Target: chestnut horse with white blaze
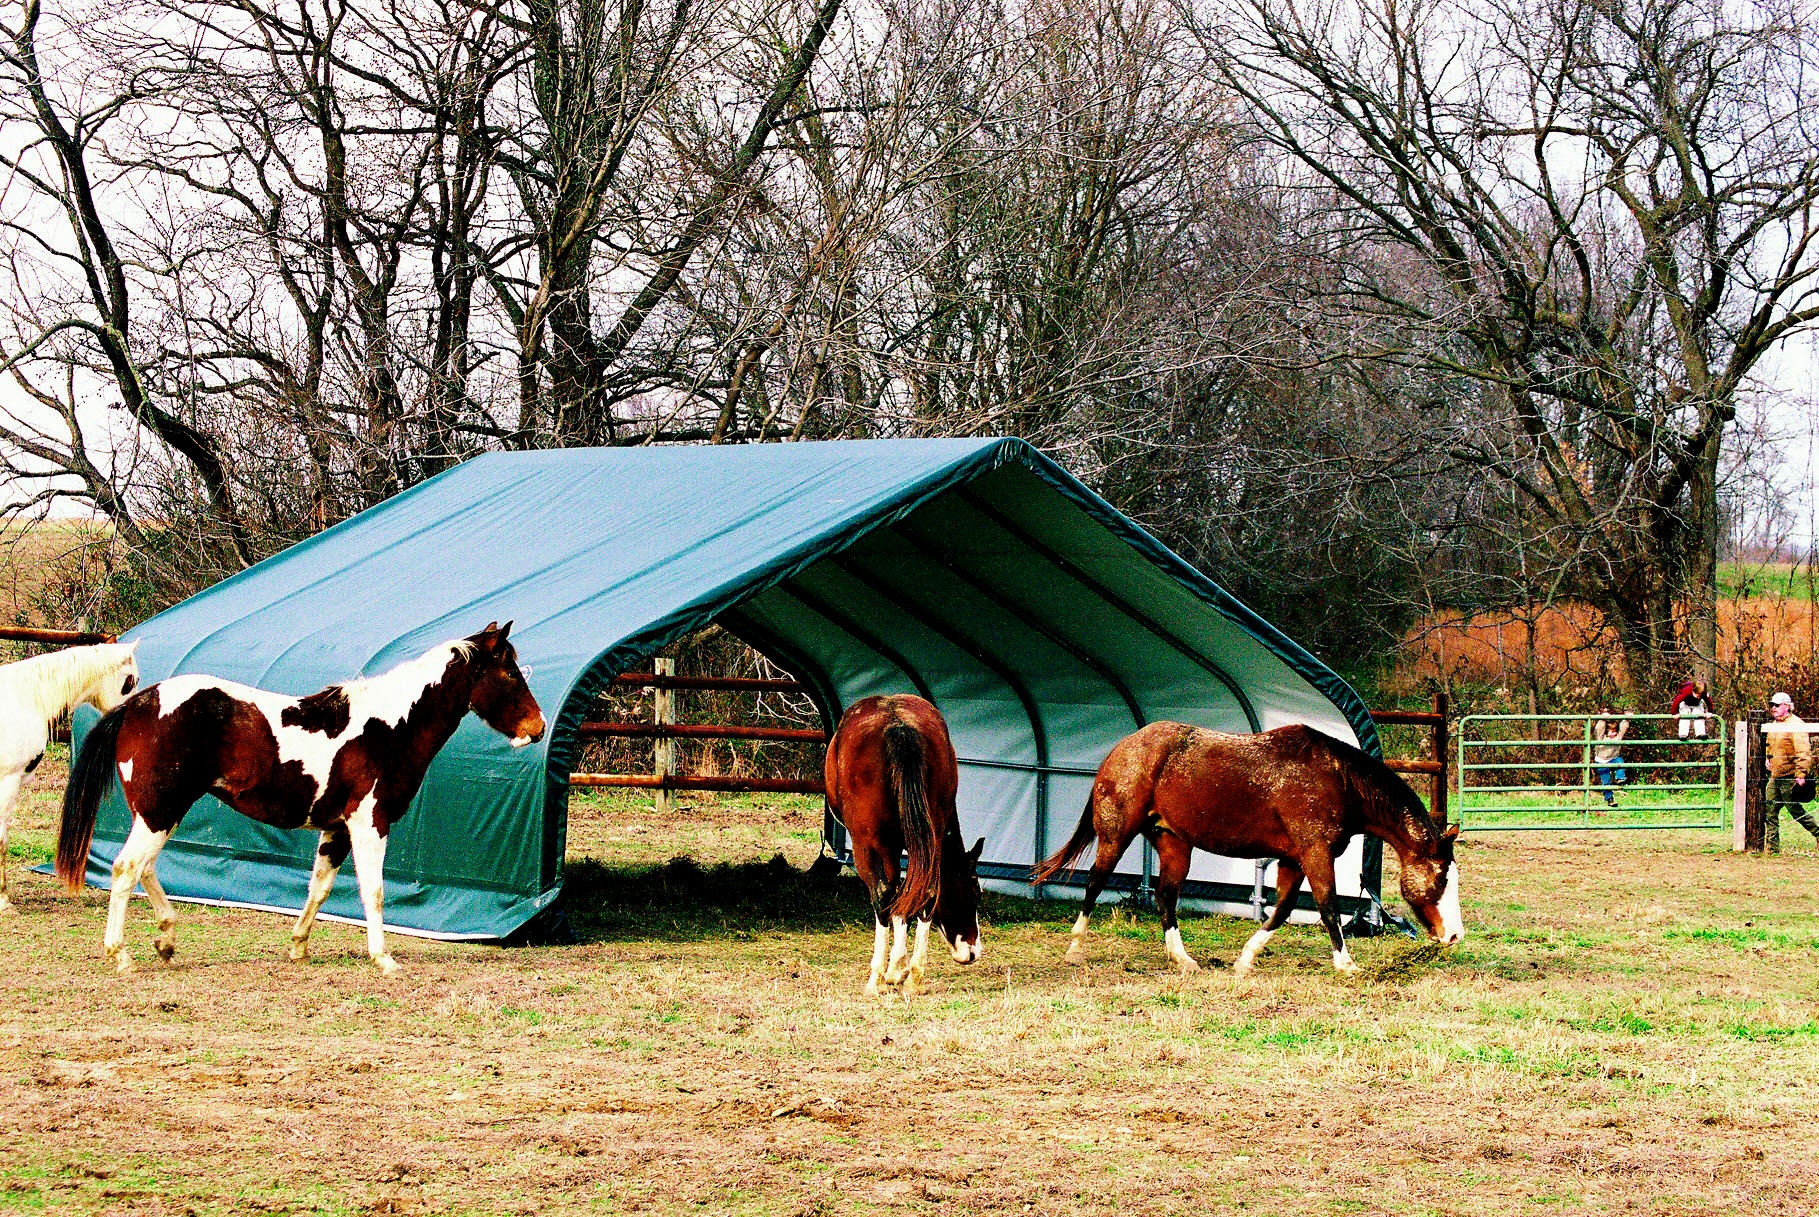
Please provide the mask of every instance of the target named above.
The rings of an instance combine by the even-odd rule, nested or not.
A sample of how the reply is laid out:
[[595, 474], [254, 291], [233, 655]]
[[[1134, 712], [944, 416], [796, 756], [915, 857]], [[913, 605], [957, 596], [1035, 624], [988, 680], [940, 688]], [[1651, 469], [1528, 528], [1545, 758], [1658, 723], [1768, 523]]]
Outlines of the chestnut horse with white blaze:
[[313, 828], [321, 833], [306, 902], [292, 932], [291, 959], [304, 962], [312, 923], [341, 865], [352, 852], [367, 923], [369, 957], [388, 975], [399, 968], [385, 948], [382, 923], [384, 858], [388, 831], [406, 813], [434, 756], [470, 710], [517, 747], [541, 739], [546, 722], [516, 663], [509, 622], [442, 645], [379, 676], [337, 684], [299, 699], [208, 676], [179, 675], [147, 687], [104, 716], [89, 733], [66, 786], [55, 871], [74, 892], [83, 881], [100, 804], [117, 774], [132, 818], [130, 833], [114, 862], [105, 950], [122, 974], [135, 966], [124, 942], [126, 910], [134, 888], [142, 883], [158, 919], [157, 953], [167, 962], [175, 952], [174, 911], [155, 874], [156, 856], [193, 803], [207, 793], [259, 822], [286, 829]]
[[1408, 785], [1379, 759], [1302, 724], [1251, 735], [1224, 734], [1174, 722], [1156, 722], [1118, 743], [1102, 763], [1080, 824], [1067, 844], [1037, 869], [1035, 882], [1048, 882], [1095, 842], [1098, 848], [1067, 955], [1068, 962], [1081, 963], [1089, 915], [1120, 857], [1136, 835], [1143, 835], [1157, 852], [1156, 894], [1168, 955], [1185, 974], [1199, 969], [1182, 944], [1175, 909], [1194, 848], [1237, 858], [1272, 858], [1278, 861], [1278, 901], [1272, 916], [1247, 942], [1234, 968], [1242, 975], [1251, 969], [1257, 954], [1291, 914], [1304, 877], [1332, 942], [1335, 968], [1349, 972], [1355, 966], [1346, 946], [1336, 900], [1335, 861], [1361, 832], [1381, 838], [1398, 852], [1403, 896], [1432, 937], [1450, 945], [1464, 938], [1454, 851], [1458, 827], [1440, 828]]
[[[849, 834], [855, 868], [870, 894], [875, 920], [874, 952], [865, 993], [876, 996], [881, 980], [912, 995], [923, 979], [930, 924], [940, 929], [957, 963], [970, 964], [981, 956], [978, 910], [981, 896], [975, 867], [984, 843], [982, 837], [969, 852], [963, 845], [956, 806], [959, 768], [944, 718], [930, 702], [912, 695], [865, 698], [845, 711], [825, 756], [825, 782], [827, 807]], [[917, 922], [913, 955], [906, 948], [908, 920]]]

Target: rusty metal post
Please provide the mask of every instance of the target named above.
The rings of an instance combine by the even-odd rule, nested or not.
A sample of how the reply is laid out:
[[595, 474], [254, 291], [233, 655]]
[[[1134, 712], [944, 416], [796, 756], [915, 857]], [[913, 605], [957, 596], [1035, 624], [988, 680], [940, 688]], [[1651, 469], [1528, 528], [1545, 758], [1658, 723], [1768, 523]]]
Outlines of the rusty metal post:
[[1744, 766], [1746, 786], [1745, 819], [1745, 847], [1750, 853], [1760, 855], [1765, 849], [1766, 814], [1765, 785], [1767, 774], [1765, 749], [1762, 737], [1762, 725], [1769, 720], [1767, 713], [1761, 710], [1750, 710], [1747, 715], [1745, 735], [1748, 760]]
[[1437, 762], [1439, 767], [1433, 778], [1432, 815], [1443, 828], [1448, 822], [1449, 765], [1449, 729], [1447, 715], [1448, 708], [1446, 695], [1443, 690], [1436, 690], [1433, 696], [1433, 712], [1438, 720], [1432, 728], [1433, 759]]
[[[653, 690], [653, 722], [659, 726], [673, 725], [677, 722], [676, 703], [678, 694], [673, 688], [658, 687]], [[673, 778], [676, 773], [674, 738], [663, 737], [656, 740], [654, 746], [654, 774], [660, 780]], [[675, 794], [668, 785], [659, 785], [655, 798], [655, 811], [660, 815], [672, 813], [676, 806]], [[654, 674], [661, 677], [675, 675], [675, 663], [673, 659], [657, 658], [653, 665]]]

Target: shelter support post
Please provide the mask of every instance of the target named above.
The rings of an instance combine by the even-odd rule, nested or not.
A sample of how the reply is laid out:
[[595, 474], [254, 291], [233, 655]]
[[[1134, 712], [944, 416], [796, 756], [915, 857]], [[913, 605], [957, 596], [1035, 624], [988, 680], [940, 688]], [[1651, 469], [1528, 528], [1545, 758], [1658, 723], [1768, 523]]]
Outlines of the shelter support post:
[[[674, 813], [676, 802], [674, 792], [668, 782], [676, 773], [674, 737], [666, 734], [657, 737], [654, 746], [654, 773], [661, 783], [656, 788], [655, 809], [658, 815]], [[659, 728], [672, 726], [677, 722], [676, 705], [677, 693], [673, 688], [660, 686], [653, 689], [653, 722]], [[657, 658], [653, 664], [653, 672], [658, 678], [675, 676], [675, 663], [673, 659]]]

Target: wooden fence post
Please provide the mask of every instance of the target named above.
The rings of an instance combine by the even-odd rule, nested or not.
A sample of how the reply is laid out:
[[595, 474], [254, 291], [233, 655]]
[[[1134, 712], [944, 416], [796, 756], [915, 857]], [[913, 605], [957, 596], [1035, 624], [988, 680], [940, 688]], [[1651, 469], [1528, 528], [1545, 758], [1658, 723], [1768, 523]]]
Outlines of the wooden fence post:
[[1762, 740], [1761, 727], [1768, 719], [1767, 712], [1760, 710], [1750, 710], [1745, 721], [1746, 750], [1748, 759], [1744, 767], [1746, 787], [1745, 816], [1746, 821], [1745, 842], [1748, 851], [1755, 854], [1764, 852], [1766, 819], [1765, 811], [1766, 751]]
[[[659, 687], [653, 690], [653, 722], [660, 726], [674, 725], [677, 720], [676, 706], [677, 694], [674, 689]], [[658, 738], [654, 744], [655, 775], [660, 779], [673, 777], [676, 772], [674, 739], [670, 738]], [[675, 809], [675, 794], [668, 786], [658, 786], [655, 798], [655, 810], [659, 815], [672, 813]], [[653, 665], [653, 672], [659, 676], [673, 676], [676, 672], [674, 659], [656, 658]]]
[[1749, 772], [1749, 724], [1744, 719], [1733, 722], [1734, 743], [1732, 780], [1733, 784], [1733, 838], [1732, 847], [1734, 852], [1744, 852], [1747, 848]]

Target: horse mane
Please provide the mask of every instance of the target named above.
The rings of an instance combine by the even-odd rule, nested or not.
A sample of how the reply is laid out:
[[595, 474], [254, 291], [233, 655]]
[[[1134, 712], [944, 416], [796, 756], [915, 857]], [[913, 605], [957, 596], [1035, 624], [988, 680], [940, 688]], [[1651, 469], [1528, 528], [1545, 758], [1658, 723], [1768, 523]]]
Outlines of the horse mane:
[[1385, 822], [1393, 822], [1398, 816], [1417, 824], [1431, 837], [1438, 838], [1440, 830], [1426, 806], [1406, 781], [1379, 758], [1348, 742], [1309, 726], [1309, 731], [1343, 763], [1348, 787], [1359, 800], [1366, 812], [1376, 811]]
[[130, 649], [130, 644], [104, 643], [70, 648], [32, 657], [0, 667], [0, 685], [12, 685], [16, 696], [40, 703], [46, 715], [51, 716], [68, 709], [78, 696], [101, 675], [120, 660], [122, 653]]

